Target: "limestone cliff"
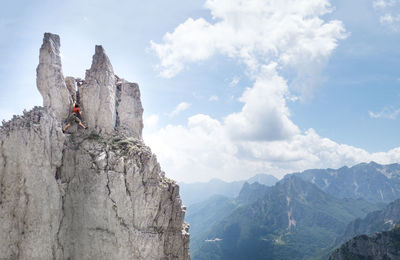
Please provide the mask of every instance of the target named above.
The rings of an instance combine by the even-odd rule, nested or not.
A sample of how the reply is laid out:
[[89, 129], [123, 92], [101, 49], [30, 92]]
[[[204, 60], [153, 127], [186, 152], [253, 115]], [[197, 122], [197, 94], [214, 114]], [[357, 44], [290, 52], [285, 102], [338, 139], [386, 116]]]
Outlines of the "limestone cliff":
[[364, 259], [389, 260], [396, 260], [400, 259], [400, 226], [398, 223], [393, 230], [376, 233], [370, 237], [366, 235], [360, 235], [353, 238], [334, 251], [331, 255], [329, 259], [332, 260]]
[[[163, 173], [154, 155], [142, 140], [142, 108], [138, 85], [119, 78], [114, 73], [111, 64], [102, 47], [97, 45], [91, 68], [87, 71], [85, 81], [68, 77], [64, 81], [59, 54], [60, 41], [57, 35], [46, 33], [40, 53], [40, 63], [37, 70], [37, 86], [44, 99], [44, 107], [37, 107], [4, 123], [0, 128], [0, 259], [190, 259], [188, 226], [184, 221], [185, 209], [182, 205], [178, 186]], [[83, 113], [83, 120], [89, 126], [88, 130], [71, 128], [63, 135], [61, 128], [74, 100], [80, 100]], [[74, 82], [79, 81], [77, 90]]]

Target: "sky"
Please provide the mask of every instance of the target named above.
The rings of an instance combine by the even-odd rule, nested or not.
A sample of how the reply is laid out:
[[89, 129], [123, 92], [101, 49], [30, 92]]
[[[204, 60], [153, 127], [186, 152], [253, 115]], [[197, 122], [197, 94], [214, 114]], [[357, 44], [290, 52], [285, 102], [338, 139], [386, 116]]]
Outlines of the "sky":
[[229, 181], [246, 179], [261, 172], [281, 178], [284, 174], [312, 168], [337, 168], [372, 161], [384, 164], [400, 162], [400, 47], [400, 0], [190, 0], [155, 0], [147, 1], [125, 0], [79, 0], [39, 1], [17, 0], [2, 2], [0, 13], [0, 120], [9, 120], [12, 116], [42, 103], [42, 99], [36, 87], [36, 71], [40, 46], [45, 32], [57, 33], [61, 39], [61, 53], [64, 76], [84, 77], [85, 70], [89, 68], [96, 43], [103, 45], [118, 76], [139, 84], [144, 108], [144, 140], [156, 155], [167, 176], [181, 182], [209, 181], [212, 177]]

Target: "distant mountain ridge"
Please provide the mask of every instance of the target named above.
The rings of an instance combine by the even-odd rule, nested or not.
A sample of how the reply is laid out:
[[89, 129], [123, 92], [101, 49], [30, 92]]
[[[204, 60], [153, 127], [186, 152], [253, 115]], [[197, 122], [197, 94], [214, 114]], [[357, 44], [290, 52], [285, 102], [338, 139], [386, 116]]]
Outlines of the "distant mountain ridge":
[[314, 169], [292, 174], [316, 185], [324, 191], [336, 197], [343, 198], [362, 198], [374, 203], [380, 202], [385, 203], [389, 203], [400, 197], [400, 164], [381, 165], [374, 162], [362, 163], [349, 168], [345, 166], [339, 169]]
[[236, 208], [230, 208], [231, 213], [209, 228], [208, 232], [204, 233], [199, 237], [192, 233], [191, 237], [196, 240], [196, 244], [191, 244], [191, 255], [193, 260], [214, 259], [301, 259], [305, 257], [311, 257], [319, 253], [322, 249], [330, 247], [338, 235], [343, 233], [347, 223], [378, 208], [374, 205], [363, 200], [345, 199], [339, 199], [322, 191], [314, 184], [307, 182], [296, 176], [292, 175], [280, 181], [274, 187], [267, 187], [257, 183], [245, 184], [236, 201], [243, 204], [236, 205]]
[[267, 186], [273, 186], [278, 180], [277, 178], [271, 175], [265, 174], [257, 174], [249, 179], [240, 181], [228, 182], [218, 179], [213, 179], [208, 182], [184, 183], [179, 183], [180, 189], [180, 193], [183, 203], [187, 206], [204, 201], [214, 195], [222, 195], [226, 197], [233, 198], [237, 196], [242, 188], [243, 184], [247, 182], [250, 183], [258, 182]]
[[[235, 198], [224, 196], [214, 196], [200, 203], [189, 205], [186, 221], [191, 225], [191, 256], [193, 260], [222, 259], [327, 259], [335, 246], [346, 241], [352, 237], [363, 233], [370, 234], [378, 231], [389, 230], [400, 220], [400, 164], [382, 165], [373, 162], [359, 164], [352, 167], [343, 167], [339, 169], [314, 169], [287, 175], [273, 186], [268, 187], [259, 183], [243, 183], [242, 188]], [[393, 202], [383, 209], [388, 202]]]

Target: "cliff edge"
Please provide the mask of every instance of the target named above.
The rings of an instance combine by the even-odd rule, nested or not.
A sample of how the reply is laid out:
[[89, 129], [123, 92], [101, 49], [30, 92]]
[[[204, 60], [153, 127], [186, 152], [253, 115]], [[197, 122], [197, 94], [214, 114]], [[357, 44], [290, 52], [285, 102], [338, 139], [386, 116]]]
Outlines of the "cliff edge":
[[342, 245], [333, 252], [328, 260], [368, 259], [385, 260], [396, 260], [400, 259], [400, 226], [398, 223], [393, 230], [380, 232], [376, 233], [371, 236], [363, 235], [358, 235]]
[[[45, 33], [37, 70], [37, 86], [43, 98], [43, 107], [36, 107], [20, 116], [15, 116], [0, 127], [0, 259], [189, 259], [189, 227], [184, 221], [185, 210], [179, 195], [179, 186], [173, 181], [165, 177], [155, 156], [142, 140], [143, 112], [138, 85], [120, 78], [114, 74], [113, 68], [102, 46], [96, 46], [91, 68], [87, 72], [84, 80], [63, 76], [60, 54], [60, 40], [58, 35]], [[82, 119], [89, 128], [85, 130], [71, 127], [65, 135], [62, 128], [75, 100], [79, 101], [82, 109]]]

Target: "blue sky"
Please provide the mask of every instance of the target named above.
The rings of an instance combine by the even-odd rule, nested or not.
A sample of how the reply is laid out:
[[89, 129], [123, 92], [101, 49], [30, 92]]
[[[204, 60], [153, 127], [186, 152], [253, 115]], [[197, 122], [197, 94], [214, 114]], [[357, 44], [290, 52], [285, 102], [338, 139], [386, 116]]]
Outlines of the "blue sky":
[[285, 173], [312, 168], [339, 167], [372, 160], [382, 163], [400, 162], [399, 136], [400, 124], [400, 51], [398, 44], [400, 37], [400, 2], [396, 0], [318, 0], [314, 1], [298, 0], [233, 0], [111, 1], [7, 1], [0, 11], [0, 119], [7, 119], [43, 102], [34, 84], [39, 51], [44, 31], [60, 34], [64, 76], [84, 77], [85, 70], [90, 67], [95, 44], [103, 44], [118, 76], [139, 84], [141, 90], [145, 122], [144, 139], [156, 154], [167, 175], [180, 181], [205, 181], [215, 177], [230, 180], [244, 179], [258, 173], [269, 173], [279, 177]]

